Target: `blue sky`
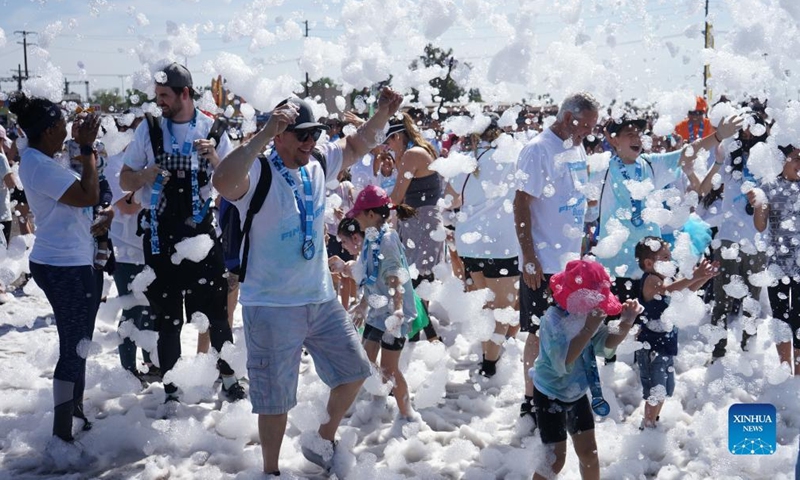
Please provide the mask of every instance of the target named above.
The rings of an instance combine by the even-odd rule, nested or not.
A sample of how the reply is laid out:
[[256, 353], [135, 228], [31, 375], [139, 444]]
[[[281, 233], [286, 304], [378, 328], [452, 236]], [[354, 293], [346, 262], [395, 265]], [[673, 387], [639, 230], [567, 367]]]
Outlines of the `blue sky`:
[[[3, 10], [0, 27], [4, 30], [7, 42], [0, 50], [0, 76], [9, 76], [22, 60], [21, 37], [13, 33], [16, 29], [44, 32], [57, 21], [63, 22], [61, 32], [47, 48], [52, 62], [60, 67], [68, 81], [88, 79], [93, 88], [130, 88], [130, 81], [125, 78], [140, 66], [138, 59], [127, 52], [145, 38], [158, 42], [167, 38], [167, 22], [220, 26], [247, 14], [246, 8], [254, 1], [130, 0], [0, 0]], [[679, 85], [700, 93], [702, 89], [702, 66], [698, 58], [702, 43], [702, 35], [687, 36], [686, 29], [699, 30], [702, 26], [702, 0], [619, 0], [630, 6], [614, 12], [602, 7], [606, 0], [585, 1], [580, 16], [581, 27], [600, 47], [597, 54], [601, 62], [607, 50], [615, 55], [615, 64], [631, 96], [640, 96], [654, 86], [667, 90]], [[200, 65], [222, 52], [236, 53], [249, 61], [268, 63], [270, 72], [304, 78], [296, 60], [302, 55], [302, 38], [289, 38], [257, 52], [248, 52], [249, 38], [225, 41], [216, 30], [198, 35], [201, 53], [185, 60], [195, 72], [195, 83], [208, 83], [211, 77], [199, 71]], [[310, 20], [310, 35], [332, 42], [344, 33], [337, 16], [345, 1], [298, 0], [282, 2], [278, 0], [257, 0], [265, 12], [268, 31], [288, 20]], [[453, 49], [456, 57], [476, 65], [485, 65], [509, 41], [508, 36], [479, 19], [468, 22], [456, 22], [435, 43]], [[516, 11], [534, 3], [541, 6], [530, 27], [537, 36], [537, 54], [543, 54], [553, 42], [560, 39], [567, 24], [561, 15], [546, 7], [550, 2], [520, 0], [500, 3], [494, 12], [504, 14], [513, 22]], [[396, 38], [384, 40], [392, 43], [393, 69], [404, 69], [410, 60], [420, 53]], [[724, 0], [710, 0], [717, 30], [723, 34], [730, 21]], [[615, 34], [616, 48], [606, 48], [604, 25], [619, 23]], [[510, 95], [516, 97], [547, 92], [530, 90], [526, 85], [512, 85]], [[33, 48], [29, 53], [29, 68], [33, 71], [43, 62]], [[150, 25], [138, 25], [134, 16], [143, 12]], [[87, 77], [79, 77], [79, 62], [86, 68]], [[15, 89], [15, 84], [8, 82], [0, 84], [4, 90]], [[335, 79], [339, 73], [334, 70], [326, 73]], [[83, 94], [84, 86], [76, 86], [74, 90]], [[456, 7], [471, 0], [455, 1]], [[649, 21], [641, 22], [644, 14]]]

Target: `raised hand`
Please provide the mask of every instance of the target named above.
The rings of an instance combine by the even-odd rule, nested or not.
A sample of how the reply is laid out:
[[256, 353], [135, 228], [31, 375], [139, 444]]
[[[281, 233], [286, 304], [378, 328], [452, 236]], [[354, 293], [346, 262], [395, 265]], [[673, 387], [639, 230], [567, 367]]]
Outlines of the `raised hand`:
[[743, 122], [743, 118], [738, 115], [733, 115], [729, 117], [721, 119], [717, 127], [717, 131], [718, 139], [721, 140], [733, 136], [736, 132], [740, 130]]
[[290, 101], [285, 104], [278, 107], [273, 110], [267, 123], [264, 128], [268, 133], [271, 138], [285, 131], [288, 126], [293, 124], [298, 114], [297, 106]]
[[390, 116], [396, 113], [403, 101], [403, 96], [392, 89], [388, 87], [384, 87], [381, 92], [378, 101], [378, 109], [387, 109]]
[[96, 139], [100, 125], [100, 118], [97, 114], [89, 113], [90, 114], [81, 115], [74, 120], [79, 123], [78, 124], [77, 132], [75, 138], [79, 145], [92, 147]]

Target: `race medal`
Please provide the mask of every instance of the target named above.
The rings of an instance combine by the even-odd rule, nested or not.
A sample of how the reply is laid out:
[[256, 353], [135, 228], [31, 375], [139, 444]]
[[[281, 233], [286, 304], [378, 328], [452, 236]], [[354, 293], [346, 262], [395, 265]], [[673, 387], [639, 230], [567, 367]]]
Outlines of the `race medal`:
[[315, 253], [315, 246], [313, 240], [308, 240], [303, 243], [302, 250], [302, 255], [306, 260], [310, 260], [314, 257]]

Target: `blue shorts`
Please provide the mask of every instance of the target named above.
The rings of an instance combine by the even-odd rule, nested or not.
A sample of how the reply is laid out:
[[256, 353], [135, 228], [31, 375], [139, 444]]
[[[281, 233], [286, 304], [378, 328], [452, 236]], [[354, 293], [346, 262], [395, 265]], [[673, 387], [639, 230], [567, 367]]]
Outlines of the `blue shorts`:
[[646, 401], [652, 395], [651, 389], [659, 385], [663, 386], [666, 390], [666, 396], [673, 396], [675, 385], [674, 364], [674, 356], [666, 355], [647, 349], [641, 349], [635, 352], [636, 359], [639, 369], [643, 392], [643, 397]]
[[247, 349], [247, 364], [253, 413], [271, 415], [287, 413], [297, 402], [297, 392], [301, 355], [303, 345], [311, 355], [317, 372], [324, 383], [331, 388], [344, 384], [365, 379], [371, 375], [371, 368], [357, 331], [339, 302], [335, 299], [325, 303], [294, 307], [245, 306], [243, 310], [244, 330]]

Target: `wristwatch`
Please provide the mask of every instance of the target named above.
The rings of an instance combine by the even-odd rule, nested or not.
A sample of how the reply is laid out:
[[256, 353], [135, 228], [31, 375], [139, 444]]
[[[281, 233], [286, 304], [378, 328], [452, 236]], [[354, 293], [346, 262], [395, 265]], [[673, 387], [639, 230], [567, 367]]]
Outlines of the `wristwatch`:
[[80, 154], [86, 156], [91, 155], [96, 152], [95, 151], [92, 147], [93, 146], [85, 145], [81, 145], [80, 148]]

